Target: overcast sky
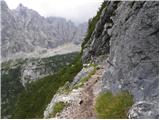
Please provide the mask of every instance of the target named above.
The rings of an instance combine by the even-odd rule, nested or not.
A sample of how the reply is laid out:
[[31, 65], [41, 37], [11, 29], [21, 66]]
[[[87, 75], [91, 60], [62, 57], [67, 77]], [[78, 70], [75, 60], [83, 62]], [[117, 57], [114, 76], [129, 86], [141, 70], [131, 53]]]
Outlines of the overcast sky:
[[37, 12], [43, 16], [47, 17], [48, 16], [52, 16], [63, 17], [74, 22], [76, 22], [80, 23], [88, 21], [88, 19], [95, 15], [98, 9], [103, 1], [104, 0], [5, 0], [7, 3], [10, 9], [14, 9], [21, 3], [25, 6], [32, 9], [37, 11]]

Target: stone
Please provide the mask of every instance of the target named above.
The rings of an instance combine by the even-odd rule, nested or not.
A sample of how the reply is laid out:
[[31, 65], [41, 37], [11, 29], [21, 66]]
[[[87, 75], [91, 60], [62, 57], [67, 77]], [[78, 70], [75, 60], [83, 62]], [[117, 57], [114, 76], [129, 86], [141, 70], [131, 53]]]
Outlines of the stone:
[[80, 82], [80, 80], [88, 76], [94, 69], [94, 67], [92, 66], [84, 68], [74, 77], [74, 78], [70, 86], [71, 87]]
[[87, 29], [87, 23], [83, 23], [78, 25], [76, 25], [71, 21], [67, 21], [66, 19], [57, 17], [53, 17], [53, 16], [45, 18], [35, 11], [26, 7], [21, 4], [15, 9], [11, 10], [10, 10], [5, 2], [6, 1], [1, 1], [1, 32], [1, 36], [2, 60], [6, 60], [16, 58], [20, 56], [21, 56], [22, 59], [26, 54], [41, 51], [48, 49], [52, 49], [57, 47], [58, 46], [68, 43], [72, 43], [78, 46], [81, 44], [84, 35]]
[[[126, 90], [130, 92], [133, 96], [134, 102], [136, 103], [140, 101], [145, 101], [149, 102], [141, 105], [157, 106], [157, 110], [158, 112], [159, 90], [159, 44], [159, 15], [158, 13], [159, 9], [159, 5], [158, 1], [137, 1], [135, 2], [131, 1], [127, 1], [119, 2], [111, 1], [106, 3], [106, 7], [103, 11], [94, 31], [89, 41], [93, 41], [87, 43], [87, 47], [83, 50], [83, 54], [82, 59], [84, 64], [90, 61], [96, 61], [100, 55], [107, 55], [108, 57], [103, 59], [106, 61], [106, 65], [105, 72], [102, 79], [102, 91], [111, 91], [115, 93]], [[146, 113], [142, 112], [142, 116], [138, 114], [136, 118], [150, 118], [149, 113], [152, 114], [151, 118], [157, 118], [157, 113], [154, 107], [150, 107], [150, 110]], [[154, 105], [150, 105], [151, 101], [156, 101], [152, 103]], [[89, 51], [94, 51], [94, 54], [93, 54]]]
[[131, 119], [143, 119], [141, 118], [146, 119], [157, 119], [159, 118], [159, 114], [158, 107], [155, 106], [155, 103], [154, 105], [152, 100], [152, 102], [144, 101], [140, 101], [136, 103], [130, 108], [130, 109], [128, 113], [128, 118]]

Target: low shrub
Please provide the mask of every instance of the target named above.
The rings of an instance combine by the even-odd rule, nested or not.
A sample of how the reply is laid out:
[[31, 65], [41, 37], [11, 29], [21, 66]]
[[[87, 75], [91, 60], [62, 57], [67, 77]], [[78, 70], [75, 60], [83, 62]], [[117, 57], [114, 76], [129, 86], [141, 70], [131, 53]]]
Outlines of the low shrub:
[[124, 118], [123, 119], [127, 118], [127, 113], [129, 109], [132, 105], [133, 103], [133, 99], [132, 94], [131, 96], [128, 92], [124, 91], [126, 92], [122, 91], [124, 92], [118, 93], [118, 94], [114, 96], [111, 92], [102, 93], [97, 97], [96, 102], [95, 109], [97, 117], [97, 118], [106, 119], [120, 119]]
[[64, 108], [65, 106], [66, 108], [67, 104], [63, 102], [59, 102], [55, 104], [53, 111], [53, 117], [55, 117], [57, 113], [60, 113]]

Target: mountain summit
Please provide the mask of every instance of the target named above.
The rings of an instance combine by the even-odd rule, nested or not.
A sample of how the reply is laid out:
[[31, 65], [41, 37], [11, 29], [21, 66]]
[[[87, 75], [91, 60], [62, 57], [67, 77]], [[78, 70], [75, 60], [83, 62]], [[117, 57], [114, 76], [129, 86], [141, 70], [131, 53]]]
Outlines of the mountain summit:
[[60, 45], [62, 45], [68, 43], [72, 43], [78, 45], [80, 45], [87, 28], [87, 23], [84, 23], [77, 26], [74, 23], [63, 18], [53, 17], [43, 18], [40, 14], [33, 10], [26, 7], [25, 7], [21, 4], [15, 9], [14, 10], [10, 10], [5, 2], [6, 1], [1, 1], [1, 15], [2, 21], [1, 19], [2, 27], [2, 39], [1, 37], [2, 43], [2, 57], [3, 59], [7, 58], [11, 58], [12, 59], [20, 54], [22, 54], [22, 56], [24, 56], [23, 54], [29, 53], [41, 50], [51, 49], [55, 48]]

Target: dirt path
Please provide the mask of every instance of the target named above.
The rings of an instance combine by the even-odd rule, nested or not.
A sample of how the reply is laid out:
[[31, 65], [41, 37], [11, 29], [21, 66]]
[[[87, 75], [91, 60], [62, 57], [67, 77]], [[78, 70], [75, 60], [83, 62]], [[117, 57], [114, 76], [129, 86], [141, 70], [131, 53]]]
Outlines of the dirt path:
[[88, 119], [92, 118], [92, 119], [96, 118], [96, 115], [94, 111], [94, 107], [96, 95], [100, 92], [101, 88], [101, 79], [104, 72], [104, 68], [103, 67], [99, 67], [101, 68], [97, 70], [95, 74], [90, 77], [92, 78], [89, 78], [89, 79], [80, 90], [79, 93], [80, 91], [80, 101], [76, 101], [71, 104], [62, 111], [57, 117], [57, 118], [74, 119]]

